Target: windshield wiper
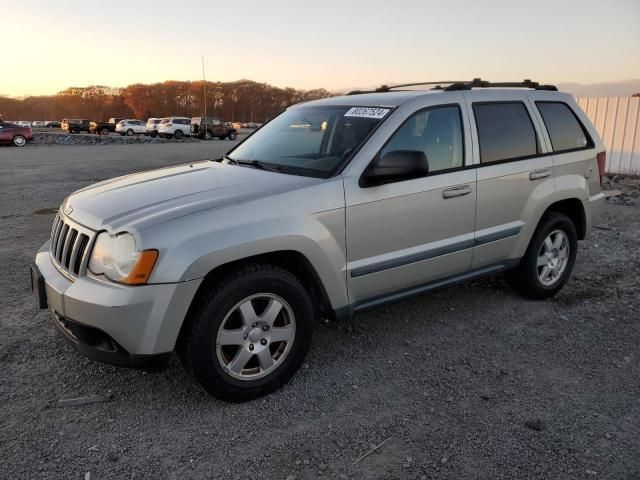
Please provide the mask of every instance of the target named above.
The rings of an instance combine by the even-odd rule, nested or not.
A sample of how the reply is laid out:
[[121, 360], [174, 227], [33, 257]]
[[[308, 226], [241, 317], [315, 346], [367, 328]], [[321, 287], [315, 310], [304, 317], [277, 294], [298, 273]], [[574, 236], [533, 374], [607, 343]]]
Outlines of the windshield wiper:
[[244, 160], [237, 160], [225, 155], [222, 156], [222, 157], [216, 160], [216, 161], [220, 162], [226, 160], [230, 164], [235, 165], [246, 166], [250, 166], [254, 168], [267, 171], [278, 172], [282, 173], [282, 167], [278, 166], [272, 165], [267, 164], [258, 160], [250, 160], [252, 161]]
[[274, 172], [282, 172], [282, 168], [278, 166], [273, 166], [265, 163], [258, 160], [244, 161], [246, 160], [235, 160], [231, 159], [234, 164], [238, 165], [249, 166], [262, 170]]

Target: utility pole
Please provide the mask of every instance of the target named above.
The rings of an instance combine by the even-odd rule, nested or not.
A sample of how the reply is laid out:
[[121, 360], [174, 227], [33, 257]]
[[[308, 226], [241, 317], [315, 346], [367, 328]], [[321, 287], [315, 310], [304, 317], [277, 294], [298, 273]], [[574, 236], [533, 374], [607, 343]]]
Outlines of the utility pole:
[[203, 124], [204, 124], [206, 129], [207, 107], [206, 85], [204, 56], [202, 56], [202, 63], [203, 85], [204, 107], [204, 120]]

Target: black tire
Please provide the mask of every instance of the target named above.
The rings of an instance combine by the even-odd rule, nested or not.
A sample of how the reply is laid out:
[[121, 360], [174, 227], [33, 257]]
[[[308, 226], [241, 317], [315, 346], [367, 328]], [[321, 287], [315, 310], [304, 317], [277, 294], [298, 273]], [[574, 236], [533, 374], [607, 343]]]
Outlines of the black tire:
[[156, 136], [159, 135], [155, 132], [153, 132], [149, 134], [152, 138], [158, 137]]
[[[577, 251], [577, 233], [575, 225], [567, 215], [556, 212], [548, 212], [541, 220], [532, 238], [525, 254], [518, 266], [508, 272], [506, 276], [509, 284], [519, 293], [527, 298], [539, 300], [554, 296], [564, 286], [571, 274], [575, 262]], [[568, 259], [562, 275], [551, 285], [544, 285], [538, 276], [538, 257], [544, 242], [548, 235], [557, 230], [561, 230], [567, 236], [569, 249]]]
[[126, 129], [126, 135], [128, 136], [132, 136], [134, 135], [134, 131], [132, 129], [128, 129], [127, 131]]
[[234, 140], [238, 137], [237, 136], [236, 132], [230, 132], [227, 137], [228, 139], [233, 141]]
[[174, 133], [174, 138], [177, 139], [182, 139], [184, 135], [182, 131], [180, 130], [176, 130]]
[[80, 133], [80, 129], [76, 127], [76, 128], [73, 129], [73, 133], [75, 134], [79, 134]]
[[25, 137], [21, 135], [17, 135], [13, 137], [12, 142], [14, 146], [19, 147], [23, 147], [25, 146], [27, 142]]
[[110, 132], [108, 128], [104, 127], [100, 130], [99, 134], [108, 136]]
[[211, 131], [210, 130], [206, 130], [206, 131], [203, 138], [208, 141], [214, 139], [214, 137]]
[[[286, 384], [299, 368], [302, 363], [311, 343], [312, 329], [316, 313], [308, 293], [298, 279], [289, 272], [277, 266], [266, 264], [250, 264], [240, 268], [219, 281], [207, 287], [207, 291], [194, 300], [187, 322], [188, 329], [181, 338], [178, 347], [178, 354], [186, 368], [191, 371], [197, 381], [207, 392], [220, 399], [233, 402], [247, 401], [267, 394]], [[288, 303], [295, 318], [295, 333], [291, 348], [281, 364], [266, 376], [256, 379], [238, 379], [227, 373], [219, 361], [216, 351], [216, 342], [217, 334], [228, 313], [240, 302], [250, 296], [259, 293], [277, 295]]]

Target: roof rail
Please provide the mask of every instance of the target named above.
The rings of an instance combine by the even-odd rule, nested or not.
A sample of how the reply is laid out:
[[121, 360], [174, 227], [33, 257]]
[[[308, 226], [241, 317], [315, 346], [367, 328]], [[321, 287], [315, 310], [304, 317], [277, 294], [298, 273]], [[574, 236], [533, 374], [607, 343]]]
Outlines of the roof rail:
[[470, 82], [462, 82], [450, 84], [449, 86], [444, 88], [445, 91], [468, 90], [475, 88], [528, 88], [538, 90], [558, 91], [557, 87], [553, 85], [541, 85], [537, 82], [534, 82], [529, 79], [526, 79], [522, 82], [491, 82], [483, 80], [479, 78], [475, 78]]
[[384, 85], [373, 90], [353, 90], [346, 95], [353, 95], [369, 93], [373, 93], [388, 92], [394, 89], [399, 88], [416, 86], [435, 85], [432, 89], [437, 90], [449, 91], [470, 90], [473, 88], [528, 88], [537, 90], [558, 91], [557, 87], [553, 85], [541, 85], [528, 79], [521, 82], [490, 82], [479, 78], [475, 78], [471, 81], [442, 81], [422, 82], [402, 84], [388, 86]]
[[383, 85], [379, 87], [374, 90], [356, 90], [348, 92], [347, 95], [353, 95], [369, 93], [373, 93], [388, 92], [392, 90], [398, 88], [416, 86], [435, 85], [434, 89], [442, 89], [442, 85], [459, 84], [463, 84], [470, 83], [467, 81], [431, 81], [429, 82], [422, 82], [412, 83], [393, 85]]

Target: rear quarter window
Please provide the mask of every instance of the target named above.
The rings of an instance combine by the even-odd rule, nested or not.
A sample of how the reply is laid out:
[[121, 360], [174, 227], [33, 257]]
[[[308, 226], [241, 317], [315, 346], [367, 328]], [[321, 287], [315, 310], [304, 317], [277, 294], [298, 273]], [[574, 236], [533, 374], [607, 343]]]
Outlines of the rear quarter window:
[[578, 119], [573, 111], [567, 104], [560, 102], [545, 102], [539, 101], [536, 105], [541, 115], [552, 143], [553, 151], [556, 153], [593, 147], [593, 142], [582, 124]]
[[474, 103], [473, 108], [478, 136], [480, 152], [480, 159], [482, 164], [535, 156], [539, 153], [536, 133], [531, 119], [523, 102], [495, 102], [493, 103]]

